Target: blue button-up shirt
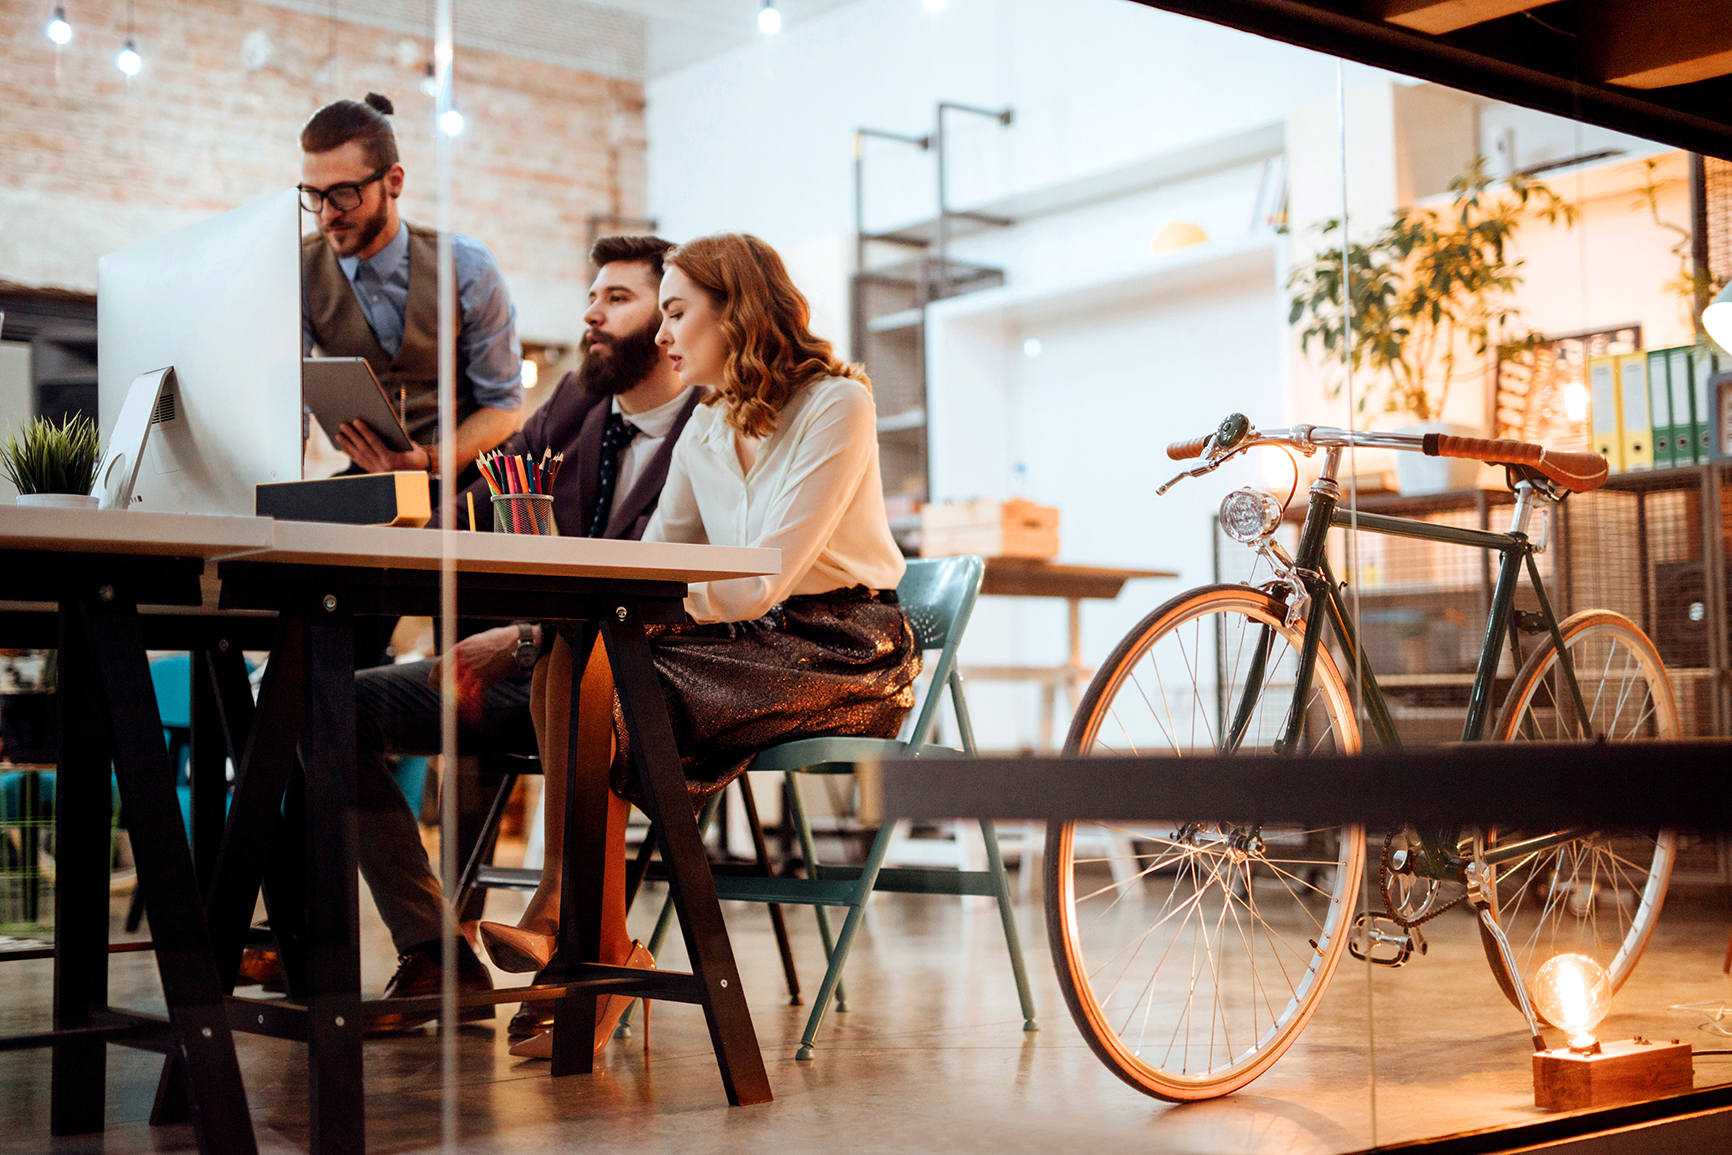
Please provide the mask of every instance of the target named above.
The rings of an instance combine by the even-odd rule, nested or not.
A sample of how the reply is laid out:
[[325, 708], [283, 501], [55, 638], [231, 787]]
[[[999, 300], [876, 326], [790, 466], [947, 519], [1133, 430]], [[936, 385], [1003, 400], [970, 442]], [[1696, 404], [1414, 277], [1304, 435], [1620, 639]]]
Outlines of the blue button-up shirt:
[[[464, 234], [453, 234], [454, 261], [462, 323], [458, 339], [459, 362], [467, 364], [467, 381], [478, 406], [516, 411], [523, 403], [521, 346], [515, 331], [516, 310], [492, 253], [479, 241]], [[408, 225], [401, 222], [397, 233], [386, 246], [370, 258], [346, 257], [338, 260], [382, 349], [394, 359], [402, 346], [409, 290]], [[303, 285], [303, 353], [309, 355], [315, 343]]]

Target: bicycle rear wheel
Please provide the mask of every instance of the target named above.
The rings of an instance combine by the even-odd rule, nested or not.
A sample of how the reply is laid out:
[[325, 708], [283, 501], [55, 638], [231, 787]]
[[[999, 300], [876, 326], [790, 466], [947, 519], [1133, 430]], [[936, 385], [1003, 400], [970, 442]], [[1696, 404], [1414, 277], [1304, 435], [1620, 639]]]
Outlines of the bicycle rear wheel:
[[[1677, 836], [1671, 831], [1595, 831], [1549, 848], [1539, 849], [1493, 867], [1495, 914], [1513, 949], [1523, 975], [1511, 975], [1492, 937], [1481, 926], [1481, 936], [1491, 968], [1507, 998], [1517, 1005], [1515, 982], [1529, 982], [1538, 966], [1557, 953], [1585, 953], [1607, 968], [1614, 992], [1626, 981], [1648, 943], [1661, 910], [1674, 859]], [[1590, 722], [1583, 729], [1554, 644], [1549, 637], [1524, 663], [1502, 708], [1492, 737], [1501, 741], [1641, 741], [1677, 738], [1680, 730], [1677, 707], [1660, 657], [1647, 636], [1630, 620], [1611, 611], [1591, 610], [1571, 616], [1559, 626]], [[1507, 848], [1535, 834], [1516, 830], [1491, 830], [1484, 835], [1488, 851]]]
[[[1363, 831], [1356, 827], [1321, 828], [1192, 817], [1165, 823], [1063, 823], [1049, 826], [1045, 880], [1049, 940], [1066, 1004], [1092, 1050], [1118, 1077], [1147, 1094], [1175, 1102], [1212, 1098], [1239, 1089], [1267, 1070], [1295, 1040], [1313, 1014], [1346, 945], [1364, 854]], [[1267, 594], [1238, 585], [1194, 589], [1154, 611], [1124, 638], [1092, 680], [1072, 724], [1065, 752], [1075, 755], [1270, 753], [1290, 711], [1303, 625], [1286, 626], [1285, 607]], [[1327, 651], [1320, 648], [1302, 736], [1304, 751], [1357, 752], [1360, 739], [1347, 691]]]

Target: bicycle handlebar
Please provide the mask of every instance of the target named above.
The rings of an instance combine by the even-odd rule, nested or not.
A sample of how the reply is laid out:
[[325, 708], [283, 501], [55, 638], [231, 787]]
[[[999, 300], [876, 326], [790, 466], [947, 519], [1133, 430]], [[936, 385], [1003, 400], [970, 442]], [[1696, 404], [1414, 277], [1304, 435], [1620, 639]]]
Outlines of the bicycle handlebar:
[[1166, 451], [1168, 457], [1173, 460], [1182, 460], [1194, 458], [1201, 454], [1214, 435], [1210, 434], [1186, 441], [1170, 443]]
[[1308, 454], [1317, 448], [1333, 449], [1353, 447], [1381, 448], [1529, 468], [1570, 492], [1585, 492], [1602, 486], [1609, 474], [1607, 460], [1597, 453], [1551, 450], [1541, 445], [1519, 441], [1455, 437], [1451, 435], [1360, 431], [1304, 425], [1283, 429], [1260, 431], [1249, 427], [1241, 415], [1231, 415], [1218, 432], [1167, 446], [1167, 455], [1176, 461], [1196, 457], [1207, 451], [1214, 466], [1238, 452], [1260, 444], [1288, 444]]

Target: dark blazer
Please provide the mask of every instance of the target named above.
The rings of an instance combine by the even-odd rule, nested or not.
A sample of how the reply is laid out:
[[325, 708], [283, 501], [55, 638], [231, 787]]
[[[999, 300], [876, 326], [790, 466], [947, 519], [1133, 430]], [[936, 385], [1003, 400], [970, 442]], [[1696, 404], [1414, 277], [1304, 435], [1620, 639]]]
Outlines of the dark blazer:
[[[560, 380], [552, 397], [499, 449], [506, 454], [526, 454], [538, 460], [547, 449], [565, 454], [565, 461], [554, 487], [554, 515], [563, 536], [587, 536], [597, 500], [600, 454], [611, 398], [597, 396], [582, 388], [574, 371]], [[657, 506], [676, 441], [707, 390], [694, 389], [665, 438], [629, 493], [617, 495], [604, 538], [640, 540]], [[473, 493], [477, 530], [490, 531], [493, 526], [491, 493], [484, 479], [458, 493], [456, 526], [468, 528], [466, 493]]]

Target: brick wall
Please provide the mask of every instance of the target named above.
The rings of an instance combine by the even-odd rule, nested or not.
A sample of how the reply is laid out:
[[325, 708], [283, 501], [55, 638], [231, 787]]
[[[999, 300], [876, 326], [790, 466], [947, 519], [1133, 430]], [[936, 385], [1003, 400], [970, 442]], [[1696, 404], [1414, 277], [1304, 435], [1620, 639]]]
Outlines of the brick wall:
[[[299, 179], [298, 130], [308, 114], [331, 98], [380, 91], [394, 99], [399, 143], [408, 178], [402, 209], [412, 220], [434, 223], [433, 101], [416, 87], [429, 52], [429, 39], [375, 24], [339, 22], [333, 59], [330, 19], [284, 6], [229, 0], [135, 0], [133, 28], [145, 68], [129, 84], [112, 63], [127, 34], [125, 0], [72, 0], [67, 6], [75, 37], [58, 55], [43, 31], [53, 5], [36, 0], [0, 0], [0, 277], [0, 281], [93, 291], [99, 255], [268, 194]], [[460, 29], [454, 77], [456, 98], [468, 124], [456, 141], [454, 227], [482, 239], [496, 253], [519, 306], [521, 334], [530, 340], [569, 341], [581, 331], [588, 218], [593, 214], [642, 215], [645, 195], [642, 81], [464, 45]], [[641, 69], [641, 45], [624, 70]]]

